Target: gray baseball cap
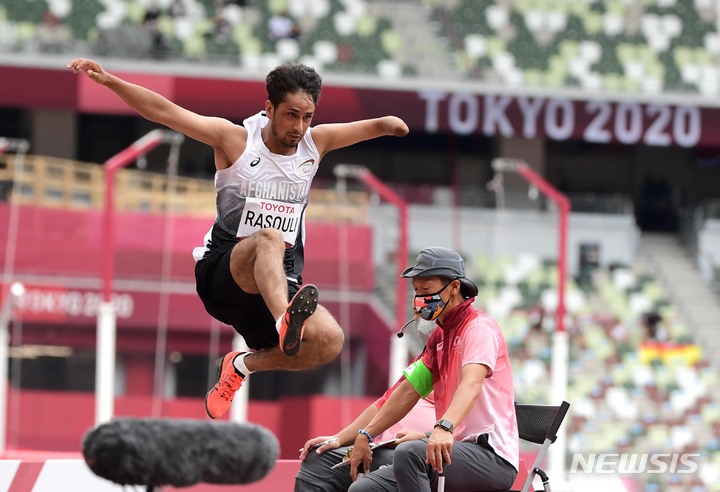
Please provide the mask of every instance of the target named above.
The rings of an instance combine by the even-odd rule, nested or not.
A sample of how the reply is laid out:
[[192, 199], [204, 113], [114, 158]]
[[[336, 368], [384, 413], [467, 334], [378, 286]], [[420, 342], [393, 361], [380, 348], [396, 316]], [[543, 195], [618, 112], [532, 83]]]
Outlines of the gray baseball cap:
[[466, 299], [476, 297], [478, 293], [478, 288], [476, 284], [465, 276], [464, 261], [462, 257], [455, 251], [451, 249], [442, 247], [434, 247], [422, 250], [417, 257], [415, 264], [403, 272], [401, 276], [405, 278], [435, 276], [446, 277], [452, 279], [458, 279], [461, 284], [461, 292]]

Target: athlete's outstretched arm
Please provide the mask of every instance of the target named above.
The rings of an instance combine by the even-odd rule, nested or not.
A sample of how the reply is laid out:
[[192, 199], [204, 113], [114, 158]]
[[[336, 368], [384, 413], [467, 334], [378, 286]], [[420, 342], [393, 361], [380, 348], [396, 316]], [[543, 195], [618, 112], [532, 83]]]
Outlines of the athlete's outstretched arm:
[[[70, 62], [67, 67], [75, 72], [81, 72], [97, 83], [103, 85], [114, 92], [131, 108], [146, 119], [166, 126], [213, 147], [215, 151], [216, 159], [225, 157], [229, 162], [225, 167], [229, 166], [243, 152], [246, 139], [245, 129], [223, 118], [203, 116], [181, 107], [161, 95], [141, 86], [129, 82], [107, 72], [95, 61], [83, 58], [78, 58]], [[218, 166], [223, 164], [219, 161]]]
[[397, 116], [386, 116], [377, 118], [345, 123], [325, 124], [319, 125], [313, 128], [313, 137], [317, 147], [322, 155], [334, 150], [352, 145], [359, 142], [383, 136], [390, 136], [405, 137], [409, 132], [407, 124]]

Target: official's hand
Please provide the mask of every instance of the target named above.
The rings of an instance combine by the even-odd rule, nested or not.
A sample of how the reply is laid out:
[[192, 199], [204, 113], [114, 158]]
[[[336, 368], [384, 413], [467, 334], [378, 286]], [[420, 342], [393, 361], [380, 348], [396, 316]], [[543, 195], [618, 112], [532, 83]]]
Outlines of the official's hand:
[[321, 454], [330, 449], [334, 449], [339, 447], [339, 441], [337, 436], [321, 436], [308, 440], [300, 450], [299, 460], [305, 460], [309, 452], [314, 449], [317, 454]]
[[98, 63], [92, 60], [83, 58], [78, 58], [71, 61], [66, 67], [76, 73], [81, 70], [91, 79], [100, 84], [104, 84], [108, 81], [109, 76]]
[[372, 452], [370, 448], [368, 439], [363, 435], [358, 435], [356, 439], [349, 459], [350, 461], [350, 474], [353, 481], [356, 481], [358, 477], [359, 466], [362, 465], [363, 473], [367, 473], [370, 469], [372, 458]]
[[415, 431], [400, 431], [396, 434], [396, 438], [399, 440], [395, 443], [395, 447], [396, 446], [401, 443], [410, 441], [419, 440], [427, 437], [426, 434], [427, 433]]
[[454, 442], [453, 434], [438, 427], [435, 427], [429, 439], [426, 451], [426, 462], [429, 464], [439, 473], [443, 473], [443, 464], [451, 464], [451, 453]]

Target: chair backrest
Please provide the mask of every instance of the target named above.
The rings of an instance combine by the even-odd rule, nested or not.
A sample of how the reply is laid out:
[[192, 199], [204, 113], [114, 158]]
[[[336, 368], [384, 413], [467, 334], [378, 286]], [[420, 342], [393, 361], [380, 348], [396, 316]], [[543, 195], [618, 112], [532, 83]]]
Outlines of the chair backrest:
[[542, 405], [532, 405], [515, 403], [518, 426], [519, 437], [524, 440], [539, 444], [543, 444], [546, 438], [555, 443], [557, 432], [569, 408], [569, 403], [564, 401], [560, 405], [556, 406]]
[[564, 401], [559, 406], [515, 404], [519, 437], [524, 440], [542, 445], [537, 455], [523, 486], [520, 492], [531, 492], [533, 480], [537, 474], [542, 480], [544, 490], [550, 492], [549, 479], [540, 467], [551, 444], [557, 440], [557, 432], [570, 406], [568, 402]]

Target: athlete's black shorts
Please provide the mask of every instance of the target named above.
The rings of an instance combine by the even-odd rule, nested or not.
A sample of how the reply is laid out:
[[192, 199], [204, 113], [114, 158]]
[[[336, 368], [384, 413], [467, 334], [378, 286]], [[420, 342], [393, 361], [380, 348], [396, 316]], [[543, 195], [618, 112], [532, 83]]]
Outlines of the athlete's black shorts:
[[[249, 348], [258, 350], [279, 345], [279, 338], [275, 325], [275, 320], [266, 305], [261, 295], [247, 293], [240, 289], [230, 273], [230, 254], [236, 242], [229, 242], [213, 247], [195, 266], [196, 290], [208, 313], [218, 320], [233, 327], [244, 339]], [[289, 300], [300, 289], [296, 283], [288, 281]]]

